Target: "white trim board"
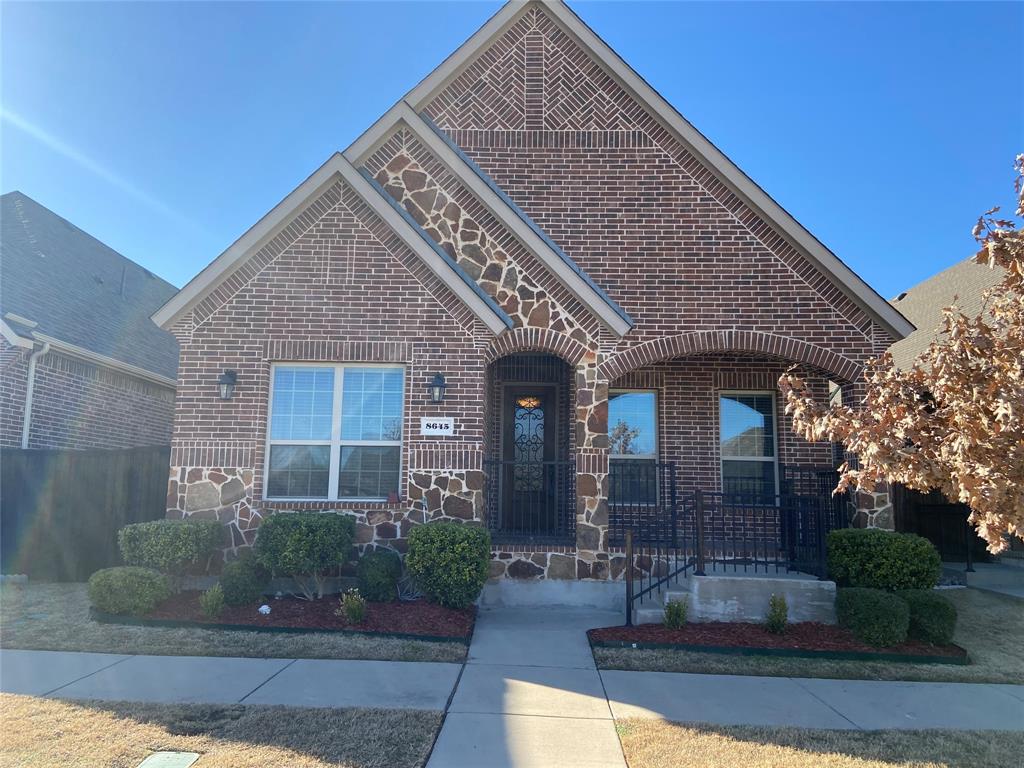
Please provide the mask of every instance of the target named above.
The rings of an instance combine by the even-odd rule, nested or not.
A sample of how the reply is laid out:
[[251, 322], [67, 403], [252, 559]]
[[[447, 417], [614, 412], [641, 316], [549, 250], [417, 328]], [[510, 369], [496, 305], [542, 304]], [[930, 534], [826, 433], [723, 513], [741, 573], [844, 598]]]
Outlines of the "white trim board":
[[529, 7], [538, 4], [639, 103], [647, 107], [669, 132], [718, 175], [721, 180], [751, 208], [774, 226], [807, 258], [827, 276], [853, 301], [898, 339], [907, 336], [915, 327], [756, 184], [641, 77], [561, 0], [513, 0], [504, 6], [436, 69], [403, 98], [415, 112], [421, 111], [495, 40], [514, 24]]
[[506, 320], [465, 283], [462, 278], [388, 203], [341, 153], [336, 153], [152, 315], [153, 322], [166, 329], [203, 299], [290, 223], [294, 217], [338, 180], [348, 185], [463, 302], [496, 336], [508, 327]]

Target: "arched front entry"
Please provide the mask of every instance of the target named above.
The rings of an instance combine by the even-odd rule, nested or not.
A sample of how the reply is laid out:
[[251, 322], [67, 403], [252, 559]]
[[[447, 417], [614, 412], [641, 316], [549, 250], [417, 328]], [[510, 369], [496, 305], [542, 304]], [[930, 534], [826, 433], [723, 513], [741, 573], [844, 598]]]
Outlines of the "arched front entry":
[[551, 353], [513, 353], [495, 360], [488, 367], [487, 435], [488, 451], [484, 466], [487, 479], [485, 514], [494, 542], [502, 543], [574, 544], [575, 539], [575, 470], [572, 455], [574, 417], [573, 368]]

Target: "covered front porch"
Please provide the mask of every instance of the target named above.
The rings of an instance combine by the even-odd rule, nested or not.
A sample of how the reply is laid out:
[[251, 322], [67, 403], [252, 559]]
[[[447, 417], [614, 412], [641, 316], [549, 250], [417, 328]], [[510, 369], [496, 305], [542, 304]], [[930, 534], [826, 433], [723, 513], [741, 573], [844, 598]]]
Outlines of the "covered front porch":
[[[803, 573], [823, 577], [826, 532], [849, 524], [855, 510], [846, 495], [833, 495], [841, 453], [832, 443], [809, 444], [791, 432], [775, 383], [796, 360], [738, 350], [674, 356], [622, 372], [604, 383], [599, 371], [550, 352], [530, 351], [500, 356], [489, 364], [486, 404], [485, 517], [493, 542], [492, 576], [522, 579], [638, 579], [659, 580], [678, 572]], [[808, 366], [805, 372], [815, 388], [838, 395], [850, 383], [820, 368]]]

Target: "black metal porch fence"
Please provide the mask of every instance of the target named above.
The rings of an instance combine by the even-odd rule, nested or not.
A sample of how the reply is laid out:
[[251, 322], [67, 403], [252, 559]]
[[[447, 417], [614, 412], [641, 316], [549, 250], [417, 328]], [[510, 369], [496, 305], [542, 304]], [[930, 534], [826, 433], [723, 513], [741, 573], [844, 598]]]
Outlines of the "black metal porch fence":
[[782, 491], [806, 491], [802, 493], [727, 493], [677, 489], [676, 467], [670, 462], [613, 462], [610, 467], [609, 520], [612, 546], [624, 546], [626, 558], [627, 624], [631, 623], [634, 606], [652, 598], [690, 572], [700, 576], [714, 570], [755, 573], [795, 571], [826, 577], [826, 537], [829, 530], [847, 525], [845, 497], [831, 495], [834, 482], [826, 488], [822, 479], [829, 471], [794, 467], [782, 485]]
[[488, 459], [483, 462], [486, 479], [486, 519], [495, 543], [574, 545], [575, 541], [575, 463], [571, 461], [525, 461]]

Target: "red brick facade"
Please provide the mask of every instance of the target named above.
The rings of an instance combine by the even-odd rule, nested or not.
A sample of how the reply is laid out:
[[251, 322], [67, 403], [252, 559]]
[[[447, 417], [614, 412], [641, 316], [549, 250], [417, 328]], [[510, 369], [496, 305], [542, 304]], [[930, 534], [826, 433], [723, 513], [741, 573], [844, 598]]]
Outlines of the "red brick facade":
[[[153, 445], [166, 445], [170, 440], [174, 406], [174, 390], [125, 373], [51, 352], [37, 359], [28, 448], [122, 448]], [[29, 350], [12, 346], [0, 339], [0, 447], [21, 447]]]
[[[576, 546], [519, 548], [496, 545], [493, 576], [617, 578], [624, 567], [608, 542], [608, 389], [620, 386], [658, 391], [660, 459], [677, 463], [682, 485], [713, 490], [720, 487], [717, 414], [720, 390], [775, 390], [778, 377], [790, 364], [799, 364], [823, 394], [828, 379], [852, 387], [865, 360], [888, 346], [892, 336], [772, 224], [745, 203], [535, 5], [437, 95], [424, 111], [633, 319], [634, 327], [619, 339], [412, 134], [398, 126], [362, 162], [363, 168], [511, 319], [514, 327], [495, 337], [348, 185], [338, 181], [296, 216], [293, 222], [177, 321], [173, 330], [182, 345], [167, 514], [217, 517], [232, 529], [235, 547], [251, 544], [263, 514], [284, 509], [345, 510], [358, 518], [358, 542], [402, 549], [409, 527], [435, 518], [484, 523], [485, 460], [495, 416], [488, 392], [488, 364], [508, 354], [538, 350], [558, 356], [574, 370], [570, 452], [576, 463]], [[263, 499], [271, 363], [288, 361], [398, 363], [405, 368], [402, 482], [398, 503], [284, 502]], [[792, 434], [777, 402], [779, 457], [785, 463], [820, 466], [831, 462], [831, 445], [808, 445]], [[420, 416], [453, 416], [458, 426], [454, 438], [425, 438], [418, 434]], [[438, 370], [448, 379], [448, 395], [440, 406], [428, 402], [426, 384]], [[233, 399], [219, 400], [215, 381], [224, 368], [239, 372]]]

